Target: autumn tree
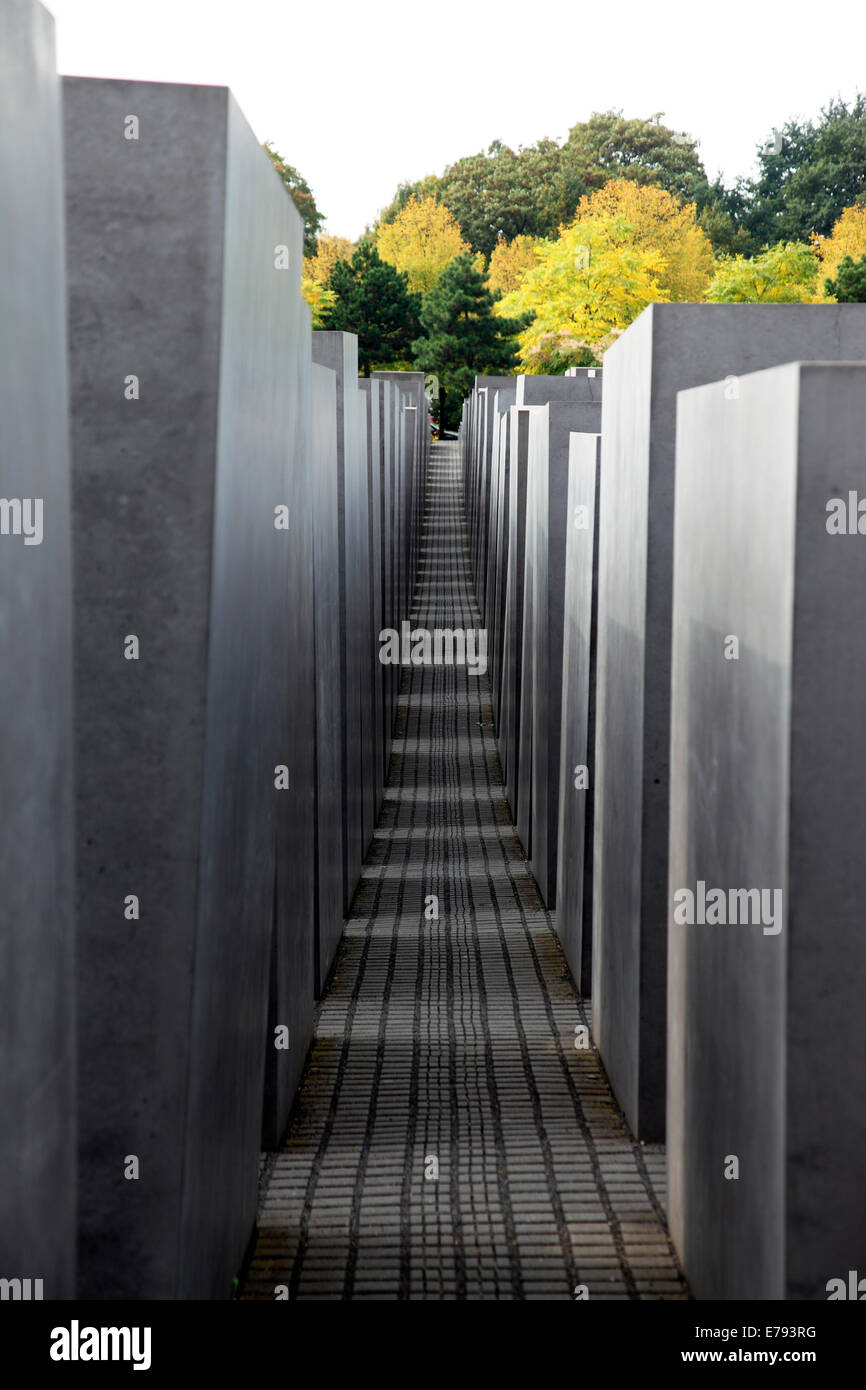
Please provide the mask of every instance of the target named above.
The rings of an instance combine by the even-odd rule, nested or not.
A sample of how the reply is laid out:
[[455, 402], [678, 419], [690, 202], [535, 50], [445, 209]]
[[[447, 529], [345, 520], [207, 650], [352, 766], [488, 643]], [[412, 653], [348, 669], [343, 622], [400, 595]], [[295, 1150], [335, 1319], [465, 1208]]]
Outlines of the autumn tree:
[[527, 370], [546, 370], [543, 364], [555, 359], [562, 371], [567, 365], [585, 365], [587, 349], [601, 352], [650, 302], [667, 300], [670, 296], [662, 281], [667, 269], [663, 254], [653, 246], [637, 244], [633, 227], [622, 215], [600, 214], [576, 219], [556, 240], [543, 242], [536, 247], [538, 265], [527, 274], [520, 287], [502, 299], [496, 310], [504, 314], [531, 315], [533, 319], [520, 335], [520, 358]]
[[328, 283], [332, 270], [338, 261], [351, 261], [355, 251], [355, 244], [347, 238], [335, 235], [319, 236], [315, 255], [304, 260], [304, 271], [311, 278], [324, 285]]
[[665, 297], [673, 301], [699, 301], [713, 274], [712, 248], [704, 230], [696, 223], [696, 209], [693, 203], [683, 205], [674, 195], [658, 186], [620, 178], [608, 182], [599, 190], [581, 199], [577, 213], [577, 220], [620, 222], [629, 226], [631, 239], [635, 247], [658, 252], [664, 260], [664, 268], [659, 277], [659, 284], [666, 293]]
[[266, 142], [264, 146], [273, 166], [287, 189], [302, 219], [304, 226], [303, 252], [305, 257], [315, 256], [317, 239], [324, 217], [317, 207], [312, 191], [303, 176], [275, 150], [271, 142]]
[[410, 358], [414, 342], [420, 331], [421, 297], [409, 292], [407, 276], [380, 258], [377, 248], [369, 243], [364, 243], [357, 248], [350, 262], [340, 259], [334, 264], [328, 287], [333, 296], [333, 303], [323, 320], [323, 327], [358, 335], [358, 362], [365, 377], [376, 366], [384, 367]]
[[740, 255], [724, 258], [717, 262], [716, 272], [705, 293], [705, 298], [711, 302], [816, 303], [823, 297], [818, 290], [818, 259], [813, 249], [804, 243], [782, 242], [751, 258]]
[[843, 259], [847, 257], [855, 261], [866, 252], [866, 203], [844, 209], [833, 227], [831, 233], [828, 237], [817, 236], [812, 240], [820, 263], [819, 269], [821, 277], [828, 278], [834, 277]]
[[324, 327], [327, 314], [336, 302], [336, 296], [327, 286], [305, 274], [302, 278], [301, 287], [302, 296], [310, 306], [312, 329], [319, 329]]
[[476, 374], [508, 374], [517, 366], [516, 335], [524, 325], [523, 320], [493, 314], [495, 301], [471, 255], [463, 253], [450, 262], [425, 300], [421, 315], [421, 323], [426, 335], [415, 342], [413, 348], [417, 369], [437, 375], [439, 382], [439, 431], [445, 430], [451, 399], [462, 399], [471, 389]]
[[494, 294], [506, 294], [518, 288], [525, 276], [537, 263], [536, 248], [541, 238], [519, 235], [510, 242], [502, 239], [495, 246], [490, 258], [487, 277], [488, 286]]
[[459, 255], [469, 249], [452, 214], [431, 196], [417, 197], [413, 195], [392, 222], [380, 227], [376, 239], [377, 249], [382, 259], [406, 274], [411, 292], [425, 295], [432, 289], [447, 266]]

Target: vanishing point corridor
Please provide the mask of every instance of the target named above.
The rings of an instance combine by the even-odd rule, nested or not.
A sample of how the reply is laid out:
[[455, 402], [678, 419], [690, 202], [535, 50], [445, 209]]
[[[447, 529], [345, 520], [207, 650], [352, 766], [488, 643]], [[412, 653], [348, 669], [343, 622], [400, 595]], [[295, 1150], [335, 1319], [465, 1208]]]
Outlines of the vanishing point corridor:
[[[256, 1247], [241, 1292], [243, 1299], [686, 1298], [664, 1223], [664, 1151], [634, 1142], [621, 1117], [594, 1049], [574, 1045], [589, 1020], [588, 1005], [577, 997], [548, 913], [541, 904], [508, 811], [493, 734], [488, 680], [454, 666], [409, 667], [404, 676], [384, 806], [330, 983], [319, 1009], [311, 1054], [285, 1142], [263, 1165]], [[467, 552], [457, 445], [439, 444], [432, 449], [413, 623], [422, 627], [467, 628], [479, 622]]]

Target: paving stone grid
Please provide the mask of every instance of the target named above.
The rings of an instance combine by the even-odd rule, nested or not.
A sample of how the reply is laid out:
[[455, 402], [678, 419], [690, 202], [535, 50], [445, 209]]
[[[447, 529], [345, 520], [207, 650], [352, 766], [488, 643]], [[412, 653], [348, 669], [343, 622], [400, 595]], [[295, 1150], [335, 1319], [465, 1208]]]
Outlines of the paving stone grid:
[[[315, 1040], [284, 1147], [263, 1162], [256, 1246], [242, 1288], [243, 1299], [274, 1299], [277, 1285], [286, 1285], [291, 1299], [572, 1299], [577, 1286], [586, 1284], [590, 1299], [685, 1298], [688, 1294], [667, 1234], [663, 1208], [664, 1156], [661, 1147], [641, 1146], [628, 1134], [595, 1051], [575, 1049], [575, 1026], [589, 1023], [588, 1004], [577, 998], [548, 913], [543, 909], [508, 811], [494, 739], [488, 680], [459, 667], [409, 668], [404, 675], [385, 802], [329, 987], [318, 1012]], [[433, 445], [413, 623], [428, 628], [466, 628], [480, 624], [468, 559], [458, 450], [454, 444]], [[439, 895], [439, 920], [424, 920], [425, 897]]]

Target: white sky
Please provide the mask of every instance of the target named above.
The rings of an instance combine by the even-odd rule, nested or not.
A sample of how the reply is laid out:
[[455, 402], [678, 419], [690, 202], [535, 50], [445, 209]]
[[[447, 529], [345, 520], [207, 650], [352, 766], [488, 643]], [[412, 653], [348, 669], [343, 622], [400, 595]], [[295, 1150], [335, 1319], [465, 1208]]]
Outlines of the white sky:
[[548, 136], [559, 139], [593, 111], [621, 107], [629, 117], [664, 111], [666, 123], [696, 136], [710, 177], [721, 170], [727, 182], [753, 168], [755, 145], [792, 116], [814, 117], [830, 98], [866, 89], [866, 6], [846, 0], [729, 0], [717, 7], [700, 0], [598, 0], [588, 5], [550, 0], [540, 3], [386, 0], [288, 3], [270, 0], [46, 0], [57, 21], [58, 67], [67, 74], [229, 85], [259, 139], [268, 139], [306, 178], [327, 220], [327, 230], [355, 238], [392, 197], [399, 182], [417, 179], [500, 138], [514, 147]]

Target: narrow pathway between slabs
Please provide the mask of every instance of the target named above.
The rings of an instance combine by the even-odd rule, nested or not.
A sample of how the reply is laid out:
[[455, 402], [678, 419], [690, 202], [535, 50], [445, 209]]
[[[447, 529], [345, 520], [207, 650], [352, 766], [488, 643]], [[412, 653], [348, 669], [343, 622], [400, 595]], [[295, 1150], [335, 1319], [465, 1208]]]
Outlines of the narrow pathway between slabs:
[[[664, 1158], [661, 1148], [637, 1145], [625, 1127], [594, 1051], [575, 1049], [575, 1026], [589, 1023], [587, 1004], [579, 1000], [509, 817], [493, 734], [488, 680], [457, 666], [406, 670], [384, 806], [329, 989], [319, 1009], [313, 1047], [288, 1137], [263, 1168], [257, 1242], [241, 1297], [274, 1300], [276, 1285], [288, 1285], [289, 1298], [571, 1298], [582, 1283], [592, 1298], [687, 1297], [663, 1222]], [[413, 624], [428, 628], [468, 628], [480, 623], [468, 561], [458, 448], [448, 443], [433, 446]], [[425, 920], [425, 897], [439, 895], [439, 920]]]

